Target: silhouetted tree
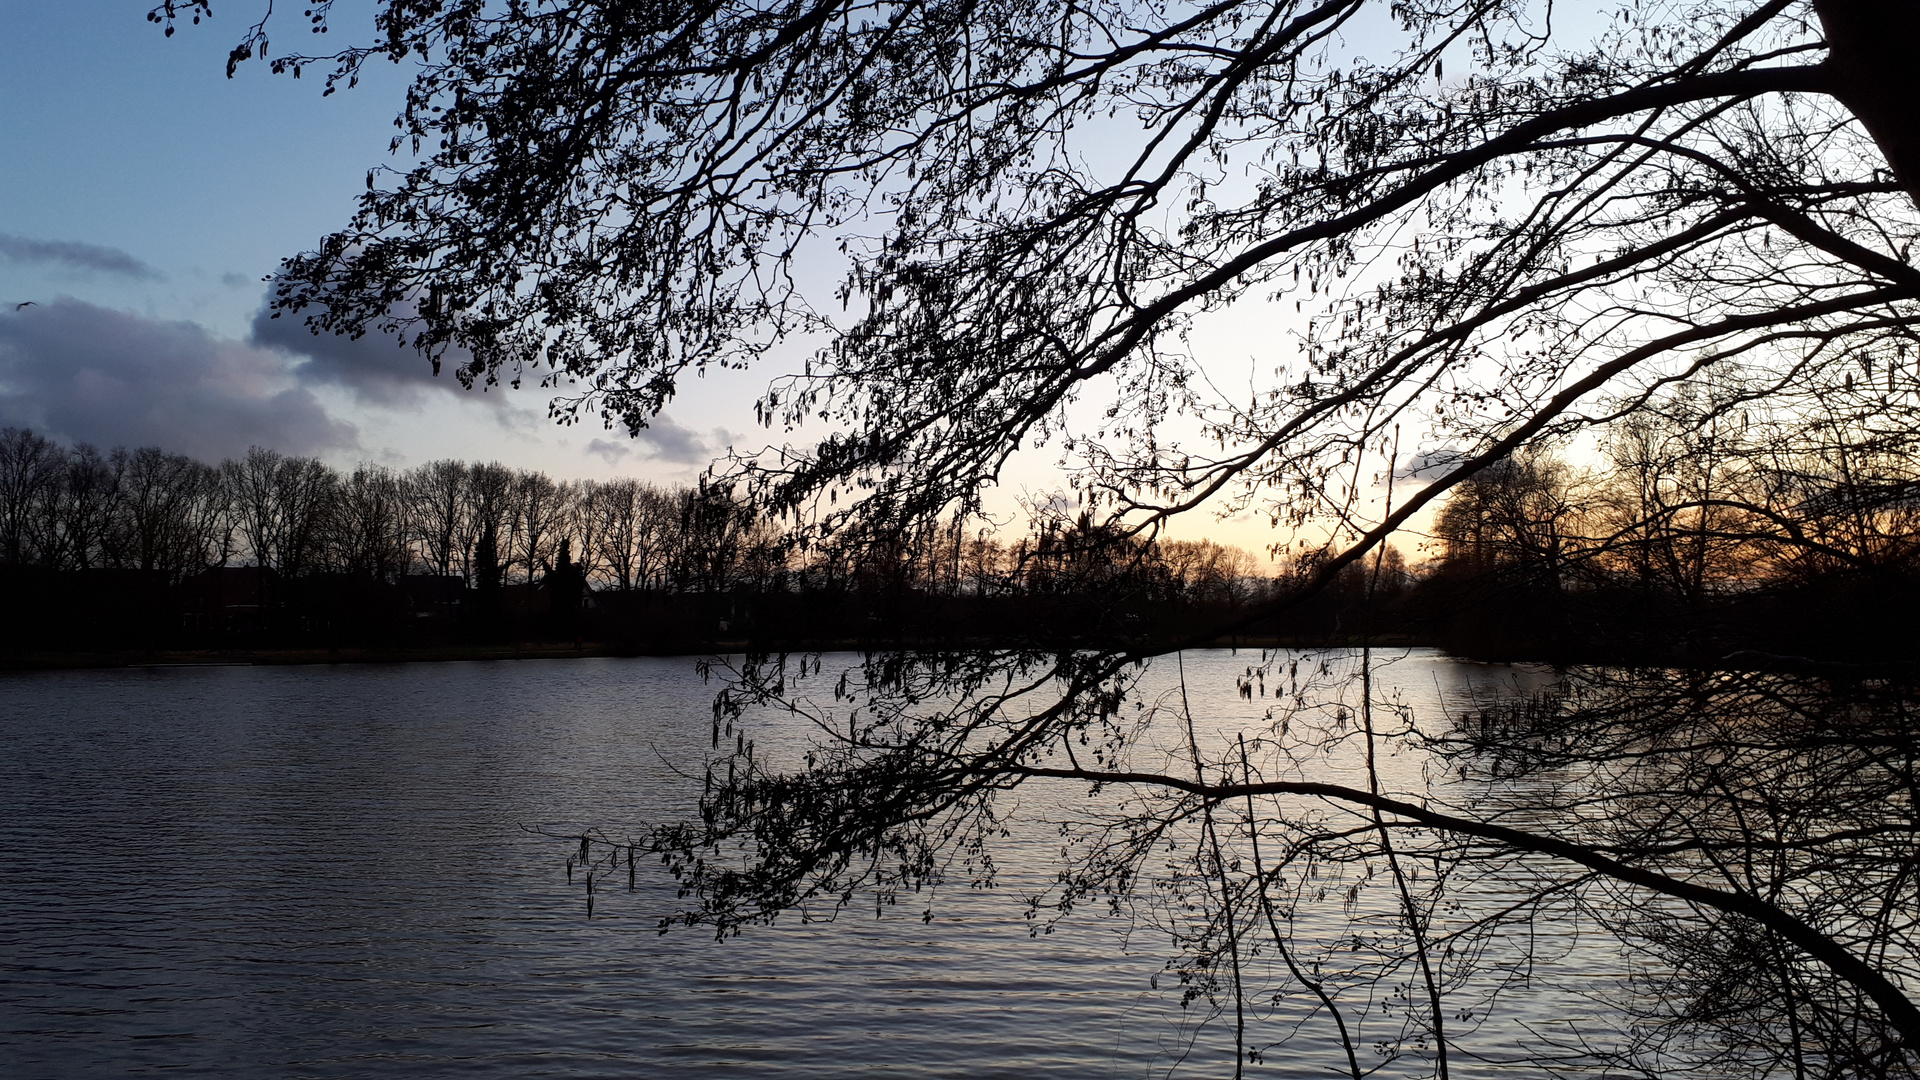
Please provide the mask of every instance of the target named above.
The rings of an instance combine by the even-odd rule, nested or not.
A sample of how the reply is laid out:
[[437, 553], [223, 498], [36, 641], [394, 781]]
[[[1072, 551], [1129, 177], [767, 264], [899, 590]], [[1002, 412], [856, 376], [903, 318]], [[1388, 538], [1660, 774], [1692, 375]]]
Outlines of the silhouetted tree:
[[17, 428], [0, 429], [0, 550], [9, 564], [19, 565], [37, 557], [34, 538], [36, 510], [44, 503], [47, 490], [59, 483], [65, 455], [55, 443], [28, 430]]
[[472, 464], [466, 471], [466, 488], [463, 494], [464, 506], [461, 518], [465, 529], [461, 539], [463, 553], [469, 557], [466, 572], [468, 579], [476, 583], [481, 569], [474, 560], [481, 535], [490, 531], [496, 538], [496, 557], [498, 553], [499, 537], [511, 535], [516, 516], [513, 500], [515, 484], [512, 471], [498, 462]]
[[533, 583], [550, 558], [557, 533], [563, 531], [570, 515], [570, 504], [575, 492], [571, 485], [557, 483], [541, 472], [522, 470], [516, 473], [512, 501], [516, 547], [511, 561], [519, 564], [524, 582]]
[[454, 460], [439, 460], [420, 467], [409, 474], [406, 480], [421, 559], [430, 574], [449, 576], [461, 572], [462, 537], [466, 528], [466, 494], [468, 483], [468, 465]]
[[[502, 613], [504, 568], [501, 563], [495, 523], [491, 520], [483, 520], [470, 560], [474, 585], [474, 602], [475, 614], [484, 630], [493, 630]], [[549, 574], [549, 590], [552, 591], [552, 578]]]
[[120, 530], [125, 534], [120, 543], [130, 564], [143, 572], [160, 574], [171, 584], [211, 566], [224, 565], [232, 554], [232, 522], [226, 513], [227, 497], [216, 470], [184, 455], [168, 453], [157, 447], [142, 447], [129, 455], [123, 477], [125, 492]]
[[407, 506], [401, 478], [387, 467], [363, 464], [339, 484], [332, 537], [336, 553], [333, 561], [341, 571], [383, 582], [393, 580], [405, 573], [409, 565]]
[[[1920, 320], [1920, 271], [1910, 260], [1920, 198], [1920, 7], [1905, 0], [1719, 0], [1570, 11], [1566, 4], [1315, 0], [864, 5], [812, 0], [684, 5], [382, 1], [373, 37], [323, 58], [276, 52], [276, 71], [330, 65], [329, 89], [378, 56], [417, 65], [394, 144], [403, 169], [370, 179], [355, 219], [282, 267], [273, 303], [325, 332], [392, 328], [466, 382], [545, 377], [562, 415], [593, 410], [636, 431], [659, 413], [686, 371], [747, 362], [796, 330], [819, 334], [820, 352], [758, 402], [762, 421], [788, 431], [823, 424], [811, 446], [782, 446], [736, 465], [739, 489], [818, 536], [910, 541], [920, 529], [975, 512], [1016, 452], [1050, 436], [1115, 544], [1156, 533], [1169, 517], [1219, 506], [1327, 528], [1329, 553], [1288, 589], [1185, 638], [1111, 649], [873, 657], [792, 770], [718, 750], [724, 725], [789, 695], [784, 657], [756, 658], [716, 709], [716, 767], [696, 819], [658, 838], [695, 902], [687, 917], [727, 930], [796, 906], [917, 890], [994, 832], [1004, 792], [1041, 777], [1149, 791], [1142, 843], [1090, 864], [1071, 900], [1150, 890], [1148, 872], [1197, 913], [1181, 925], [1195, 994], [1231, 997], [1242, 1021], [1241, 928], [1268, 926], [1273, 950], [1289, 948], [1259, 857], [1239, 858], [1239, 835], [1303, 842], [1320, 834], [1253, 800], [1291, 795], [1346, 807], [1352, 858], [1398, 885], [1394, 935], [1436, 1074], [1447, 1080], [1447, 1018], [1424, 907], [1395, 848], [1413, 833], [1454, 838], [1484, 862], [1529, 855], [1568, 869], [1563, 885], [1598, 878], [1741, 922], [1871, 1010], [1861, 1052], [1829, 1059], [1848, 1074], [1910, 1074], [1920, 1014], [1894, 977], [1916, 945], [1857, 933], [1877, 909], [1809, 880], [1742, 871], [1794, 857], [1796, 837], [1750, 830], [1702, 853], [1683, 832], [1623, 850], [1481, 808], [1458, 814], [1382, 794], [1368, 666], [1358, 720], [1292, 727], [1290, 737], [1202, 744], [1190, 714], [1163, 710], [1158, 726], [1121, 717], [1142, 653], [1195, 643], [1304, 604], [1456, 487], [1526, 447], [1574, 438], [1638, 411], [1668, 387], [1744, 362], [1762, 399], [1848, 392], [1863, 369], [1894, 374]], [[1293, 320], [1249, 385], [1210, 378], [1183, 332], [1248, 297]], [[1564, 567], [1563, 513], [1519, 504], [1503, 512], [1554, 586]], [[1296, 781], [1297, 765], [1356, 739], [1364, 732], [1365, 778], [1352, 784]], [[1416, 485], [1394, 488], [1400, 431], [1456, 450]], [[832, 307], [795, 294], [815, 251], [844, 260]], [[266, 51], [265, 17], [235, 46], [228, 68]], [[1851, 417], [1914, 427], [1903, 398]], [[164, 0], [154, 20], [205, 10], [210, 0]], [[1184, 826], [1182, 854], [1168, 869], [1161, 834]], [[1872, 880], [1908, 880], [1906, 847]], [[726, 549], [698, 537], [704, 573]]]
[[580, 566], [572, 559], [570, 538], [562, 536], [552, 569], [547, 574], [544, 582], [548, 595], [556, 631], [565, 637], [578, 634], [580, 607], [585, 593], [585, 576]]
[[1442, 547], [1443, 566], [1478, 574], [1507, 568], [1557, 590], [1580, 535], [1579, 508], [1574, 504], [1566, 467], [1557, 459], [1543, 452], [1526, 452], [1488, 467], [1453, 490], [1436, 517], [1435, 534]]
[[[1891, 0], [1718, 0], [1573, 15], [1553, 5], [1295, 2], [1170, 5], [1112, 1], [1048, 4], [378, 5], [380, 37], [323, 59], [279, 53], [277, 70], [330, 62], [338, 82], [378, 55], [419, 63], [395, 144], [420, 156], [366, 194], [353, 222], [283, 268], [274, 303], [328, 331], [392, 327], [437, 360], [463, 349], [463, 381], [542, 376], [575, 389], [558, 410], [596, 409], [635, 430], [657, 414], [686, 370], [745, 361], [795, 329], [822, 334], [822, 351], [758, 403], [769, 425], [826, 424], [811, 448], [782, 447], [737, 465], [741, 489], [823, 541], [853, 534], [879, 552], [974, 511], [1016, 451], [1053, 434], [1100, 519], [1086, 531], [1122, 545], [1216, 499], [1285, 522], [1324, 521], [1330, 551], [1289, 589], [1162, 650], [1283, 612], [1330, 584], [1444, 495], [1523, 449], [1629, 417], [1666, 388], [1744, 362], [1761, 396], [1844, 391], [1874, 358], [1890, 373], [1920, 314], [1920, 273], [1908, 260], [1920, 182], [1916, 7]], [[1907, 952], [1858, 938], [1814, 889], [1770, 891], [1760, 878], [1702, 884], [1642, 847], [1623, 860], [1593, 844], [1383, 797], [1379, 787], [1272, 780], [1351, 735], [1322, 728], [1287, 741], [1203, 748], [1187, 718], [1187, 770], [1128, 768], [1150, 736], [1116, 720], [1138, 651], [877, 657], [803, 768], [774, 771], [742, 747], [708, 787], [698, 822], [662, 838], [705, 920], [725, 931], [798, 904], [919, 888], [993, 827], [999, 793], [1041, 776], [1160, 792], [1152, 826], [1200, 825], [1170, 882], [1201, 914], [1189, 941], [1197, 993], [1239, 987], [1239, 920], [1272, 920], [1274, 949], [1288, 948], [1262, 875], [1225, 856], [1217, 822], [1240, 803], [1257, 835], [1256, 795], [1316, 796], [1358, 810], [1366, 864], [1403, 879], [1393, 836], [1422, 828], [1505, 853], [1525, 852], [1756, 924], [1878, 1009], [1856, 1070], [1907, 1071], [1920, 1013], [1884, 970]], [[1251, 295], [1294, 303], [1297, 344], [1251, 387], [1220, 392], [1181, 342], [1195, 321]], [[1539, 498], [1552, 484], [1492, 482], [1485, 493], [1511, 551], [1563, 585], [1571, 508]], [[1422, 907], [1402, 885], [1399, 926], [1426, 993], [1420, 1028], [1445, 1078], [1447, 1037]], [[1458, 452], [1375, 513], [1371, 477], [1398, 473], [1397, 432], [1413, 419]], [[821, 247], [845, 254], [842, 325], [793, 294], [793, 264]], [[716, 721], [785, 697], [787, 666], [771, 656], [741, 672]], [[703, 581], [721, 589], [730, 549], [704, 526], [686, 541]], [[1120, 858], [1086, 886], [1132, 893], [1144, 862]], [[265, 49], [264, 21], [233, 52], [235, 64]], [[1903, 402], [1861, 415], [1911, 427]], [[1044, 556], [1063, 569], [1079, 557], [1053, 537]], [[168, 0], [155, 20], [206, 5]]]
[[91, 444], [81, 443], [68, 454], [60, 482], [53, 490], [58, 494], [50, 506], [46, 532], [48, 549], [57, 553], [49, 564], [84, 570], [112, 560], [113, 522], [119, 514], [123, 494], [122, 477], [128, 456], [121, 450], [107, 456]]

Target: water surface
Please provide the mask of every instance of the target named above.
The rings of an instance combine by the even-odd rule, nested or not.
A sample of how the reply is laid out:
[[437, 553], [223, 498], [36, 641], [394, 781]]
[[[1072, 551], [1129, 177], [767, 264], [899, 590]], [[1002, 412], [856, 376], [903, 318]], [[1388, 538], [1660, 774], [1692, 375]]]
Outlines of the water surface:
[[[787, 923], [719, 944], [692, 930], [658, 936], [653, 923], [670, 896], [659, 877], [643, 875], [639, 896], [603, 896], [592, 920], [565, 872], [566, 845], [540, 832], [633, 826], [687, 804], [686, 765], [698, 762], [709, 738], [711, 688], [681, 659], [611, 659], [384, 666], [169, 668], [23, 674], [0, 679], [0, 1049], [11, 1077], [171, 1074], [278, 1077], [407, 1075], [690, 1076], [1142, 1077], [1161, 1074], [1224, 1032], [1150, 982], [1163, 965], [1165, 943], [1112, 920], [1081, 918], [1034, 938], [1019, 893], [1051, 873], [1047, 843], [1007, 861], [1006, 887], [981, 893], [952, 887], [933, 900], [936, 920], [850, 911], [828, 926]], [[1516, 676], [1422, 654], [1403, 659], [1395, 677], [1404, 692], [1435, 706], [1450, 695], [1509, 684]], [[1232, 689], [1246, 655], [1188, 654], [1196, 705], [1215, 723], [1252, 723], [1260, 712]], [[1325, 1077], [1339, 1063], [1310, 1055], [1271, 1063], [1269, 1073]]]

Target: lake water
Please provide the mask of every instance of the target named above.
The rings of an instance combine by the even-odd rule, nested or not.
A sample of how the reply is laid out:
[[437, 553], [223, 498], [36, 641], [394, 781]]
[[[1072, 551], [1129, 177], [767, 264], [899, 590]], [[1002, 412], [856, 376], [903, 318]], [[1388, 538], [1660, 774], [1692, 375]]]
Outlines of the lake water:
[[[1229, 1025], [1197, 1006], [1184, 1009], [1162, 975], [1166, 940], [1118, 920], [1076, 916], [1051, 935], [1032, 937], [1020, 893], [1049, 875], [1056, 841], [1016, 841], [999, 890], [948, 889], [933, 901], [937, 919], [850, 911], [831, 924], [785, 923], [718, 944], [695, 931], [656, 934], [665, 884], [644, 875], [637, 895], [604, 894], [592, 920], [564, 868], [568, 845], [540, 831], [625, 830], [687, 804], [689, 783], [673, 764], [697, 763], [708, 745], [711, 693], [686, 659], [612, 659], [390, 666], [160, 668], [20, 674], [0, 678], [0, 1059], [9, 1078], [167, 1074], [257, 1077], [415, 1076], [694, 1076], [1135, 1077], [1231, 1073], [1218, 1054]], [[1422, 708], [1543, 677], [1417, 653], [1401, 657], [1382, 678]], [[1187, 654], [1195, 712], [1226, 731], [1259, 721], [1261, 706], [1234, 690], [1249, 655]], [[1270, 1052], [1265, 1074], [1329, 1077], [1345, 1064], [1306, 1036], [1296, 1052]], [[1485, 1066], [1497, 1061], [1500, 1028], [1481, 1029]]]

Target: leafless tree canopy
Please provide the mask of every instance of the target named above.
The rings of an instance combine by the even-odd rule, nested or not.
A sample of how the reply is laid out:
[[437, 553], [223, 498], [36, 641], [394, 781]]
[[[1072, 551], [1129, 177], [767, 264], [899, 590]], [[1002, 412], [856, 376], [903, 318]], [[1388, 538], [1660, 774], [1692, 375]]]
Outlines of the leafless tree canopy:
[[[1897, 0], [1758, 0], [1572, 5], [1521, 0], [1093, 2], [378, 3], [378, 38], [321, 56], [274, 55], [273, 68], [349, 84], [376, 58], [419, 63], [395, 144], [400, 167], [372, 172], [355, 220], [285, 266], [275, 305], [327, 332], [392, 327], [467, 380], [540, 378], [558, 393], [556, 412], [643, 426], [691, 369], [745, 363], [796, 331], [826, 342], [801, 372], [770, 385], [758, 410], [782, 446], [733, 465], [764, 505], [822, 532], [925, 526], [970, 511], [1016, 449], [1050, 438], [1115, 542], [1210, 502], [1286, 520], [1332, 519], [1337, 543], [1299, 590], [1322, 586], [1448, 490], [1525, 447], [1601, 429], [1617, 446], [1637, 438], [1631, 420], [1701, 385], [1695, 436], [1741, 414], [1850, 394], [1845, 426], [1882, 433], [1893, 460], [1907, 454], [1919, 371], [1910, 352], [1920, 273], [1909, 261], [1920, 189], [1919, 10]], [[1837, 893], [1771, 887], [1779, 876], [1705, 873], [1725, 835], [1705, 816], [1698, 841], [1653, 831], [1627, 849], [1342, 786], [1274, 779], [1285, 743], [1203, 754], [1197, 738], [1184, 776], [1130, 768], [1137, 729], [1119, 722], [1138, 656], [1076, 655], [874, 657], [800, 773], [769, 768], [743, 739], [713, 778], [700, 822], [658, 838], [707, 919], [727, 929], [809, 899], [902, 890], [937, 878], [951, 851], [993, 832], [995, 794], [1040, 775], [1149, 786], [1174, 801], [1155, 821], [1202, 823], [1187, 869], [1229, 929], [1270, 916], [1264, 880], [1223, 856], [1261, 828], [1248, 798], [1289, 793], [1358, 809], [1372, 865], [1394, 868], [1393, 831], [1418, 825], [1680, 902], [1736, 928], [1792, 985], [1833, 1072], [1906, 1074], [1920, 1016], [1896, 980], [1913, 947], [1874, 936], [1871, 902], [1910, 908], [1910, 876], [1861, 908]], [[1215, 382], [1182, 336], [1225, 310], [1258, 306], [1278, 332], [1249, 387]], [[1396, 430], [1448, 453], [1385, 514], [1367, 509], [1371, 483], [1397, 467]], [[746, 704], [787, 699], [789, 664], [751, 664], [716, 710], [715, 747]], [[1440, 982], [1423, 968], [1438, 1073], [1447, 1071]], [[1755, 858], [1821, 849], [1744, 824]], [[1737, 740], [1707, 779], [1675, 789], [1705, 800], [1749, 748]], [[1428, 961], [1422, 907], [1401, 887], [1410, 953]], [[233, 52], [233, 64], [262, 56], [281, 23], [261, 21]], [[1877, 763], [1904, 760], [1868, 727], [1850, 746]], [[1844, 1023], [1850, 993], [1878, 1010], [1867, 1033]], [[151, 16], [169, 27], [206, 0], [169, 0]], [[1194, 946], [1206, 964], [1237, 955], [1215, 935]], [[1542, 485], [1487, 484], [1486, 497], [1538, 496]], [[1551, 530], [1523, 541], [1556, 553], [1566, 538]], [[1537, 500], [1507, 508], [1530, 522], [1552, 508]], [[1791, 693], [1761, 691], [1794, 725]], [[324, 0], [307, 14], [313, 31], [332, 30]], [[1821, 1072], [1805, 1054], [1766, 1067]], [[1897, 707], [1889, 744], [1912, 744]], [[837, 289], [801, 291], [840, 266]], [[1242, 833], [1221, 817], [1245, 802]]]
[[[1283, 518], [1347, 508], [1353, 463], [1411, 418], [1462, 450], [1454, 479], [1517, 445], [1631, 408], [1644, 387], [1738, 362], [1757, 366], [1755, 392], [1838, 379], [1852, 365], [1900, 372], [1917, 273], [1905, 261], [1915, 218], [1910, 101], [1914, 75], [1897, 48], [1916, 18], [1892, 0], [1593, 7], [1540, 3], [896, 4], [466, 3], [380, 5], [380, 39], [323, 56], [276, 55], [276, 70], [325, 69], [336, 84], [380, 57], [420, 64], [394, 146], [417, 165], [373, 172], [356, 220], [287, 266], [275, 303], [329, 331], [396, 325], [430, 355], [462, 357], [461, 378], [546, 378], [566, 417], [586, 408], [642, 426], [691, 367], [744, 362], [785, 332], [821, 330], [829, 342], [805, 372], [768, 389], [760, 413], [772, 427], [815, 443], [748, 463], [770, 504], [796, 510], [846, 487], [825, 517], [930, 518], [970, 504], [1016, 446], [1053, 434], [1100, 503], [1137, 528], [1221, 494]], [[1250, 394], [1212, 392], [1179, 332], [1211, 310], [1265, 301], [1299, 317]], [[838, 295], [801, 295], [794, 267], [817, 279], [845, 258]], [[1163, 420], [1181, 411], [1200, 418], [1209, 439], [1162, 438]], [[1091, 424], [1064, 431], [1063, 405], [1080, 398], [1105, 407]], [[234, 52], [235, 63], [267, 52], [266, 20]], [[205, 5], [167, 3], [152, 16], [164, 22]], [[332, 30], [321, 2], [310, 29]]]

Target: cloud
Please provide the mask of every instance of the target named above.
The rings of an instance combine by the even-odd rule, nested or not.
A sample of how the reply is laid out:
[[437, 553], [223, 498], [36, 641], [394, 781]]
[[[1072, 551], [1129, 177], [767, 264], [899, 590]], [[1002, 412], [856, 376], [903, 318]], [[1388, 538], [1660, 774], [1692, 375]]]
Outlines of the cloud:
[[[453, 373], [471, 361], [471, 352], [459, 347], [449, 348], [442, 357], [442, 373], [435, 376], [432, 363], [412, 347], [402, 347], [396, 334], [374, 330], [359, 337], [325, 332], [316, 334], [308, 327], [308, 313], [276, 313], [265, 303], [252, 319], [248, 341], [253, 345], [280, 350], [296, 360], [295, 375], [304, 383], [337, 386], [350, 391], [360, 403], [382, 406], [411, 406], [419, 404], [426, 395], [437, 392], [476, 396], [489, 404], [504, 405], [506, 395], [497, 387], [468, 390]], [[412, 313], [404, 304], [392, 310], [402, 319]]]
[[[277, 318], [265, 306], [254, 316], [248, 341], [253, 346], [278, 350], [296, 359], [295, 374], [303, 383], [336, 385], [351, 391], [361, 402], [379, 405], [413, 405], [431, 391], [468, 393], [452, 373], [454, 368], [469, 359], [465, 350], [450, 350], [443, 362], [443, 374], [435, 377], [430, 361], [411, 348], [399, 346], [396, 336], [372, 331], [357, 339], [340, 334], [310, 332], [303, 315], [284, 314]], [[495, 403], [505, 396], [486, 392], [484, 399]]]
[[609, 466], [615, 465], [625, 458], [632, 455], [634, 451], [630, 445], [596, 437], [590, 441], [586, 449], [587, 454], [600, 457]]
[[635, 434], [634, 438], [650, 446], [652, 453], [648, 456], [670, 462], [688, 464], [706, 464], [716, 456], [716, 452], [693, 431], [680, 425], [664, 414], [653, 418], [646, 427]]
[[599, 457], [609, 465], [614, 465], [636, 452], [634, 442], [647, 448], [643, 458], [685, 465], [707, 465], [733, 444], [735, 436], [724, 428], [715, 428], [704, 438], [698, 433], [679, 424], [664, 414], [655, 417], [628, 442], [599, 438], [592, 439], [584, 452]]
[[162, 276], [156, 269], [119, 249], [80, 242], [35, 240], [0, 232], [0, 260], [23, 263], [48, 265], [90, 273], [102, 273], [143, 280], [157, 280]]
[[1440, 448], [1417, 452], [1403, 462], [1393, 476], [1394, 484], [1424, 483], [1441, 477], [1466, 459], [1468, 455], [1463, 451], [1453, 448]]
[[355, 427], [331, 417], [310, 390], [297, 384], [282, 354], [244, 342], [217, 337], [192, 322], [158, 320], [63, 298], [19, 312], [0, 311], [0, 425], [28, 427], [47, 435], [105, 446], [156, 445], [210, 462], [243, 453], [251, 444], [302, 454], [356, 446]]

